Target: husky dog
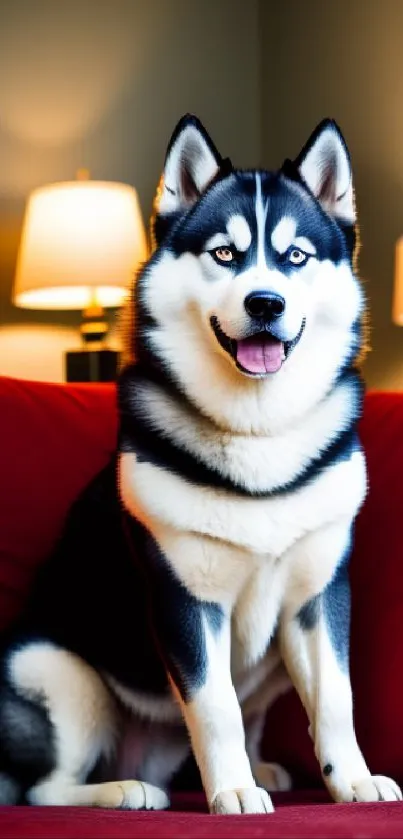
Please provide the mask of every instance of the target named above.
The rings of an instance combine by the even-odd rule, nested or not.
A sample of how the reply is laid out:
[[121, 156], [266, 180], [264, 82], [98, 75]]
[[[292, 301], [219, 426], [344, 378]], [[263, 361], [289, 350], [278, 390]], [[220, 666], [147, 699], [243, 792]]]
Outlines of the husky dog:
[[365, 306], [362, 288], [355, 275], [356, 221], [350, 160], [344, 139], [333, 120], [321, 123], [294, 162], [287, 161], [279, 172], [235, 170], [221, 157], [197, 118], [183, 117], [169, 145], [153, 223], [155, 250], [136, 281], [132, 301], [133, 327], [125, 366], [119, 378], [120, 435], [117, 459], [92, 484], [74, 506], [54, 557], [42, 568], [23, 617], [3, 644], [0, 692], [0, 795], [3, 802], [137, 808], [165, 808], [170, 779], [192, 747], [211, 813], [267, 813], [273, 809], [267, 790], [286, 787], [290, 779], [279, 766], [258, 763], [258, 744], [265, 708], [292, 680], [306, 709], [312, 741], [325, 783], [336, 802], [401, 799], [401, 792], [392, 779], [371, 775], [355, 738], [349, 670], [349, 558], [354, 520], [366, 494], [366, 468], [356, 431], [364, 393], [358, 367], [365, 341]]

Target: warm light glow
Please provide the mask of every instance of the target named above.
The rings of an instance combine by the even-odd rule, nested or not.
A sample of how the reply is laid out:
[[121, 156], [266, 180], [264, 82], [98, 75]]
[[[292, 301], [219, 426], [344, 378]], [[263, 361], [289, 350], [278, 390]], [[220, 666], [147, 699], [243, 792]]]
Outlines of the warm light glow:
[[135, 271], [147, 255], [144, 227], [136, 191], [128, 185], [111, 182], [85, 181], [74, 181], [54, 184], [34, 191], [28, 201], [18, 258], [12, 301], [20, 307], [39, 309], [84, 309], [91, 305], [114, 307], [121, 305], [131, 284]]
[[127, 293], [127, 289], [115, 287], [99, 287], [95, 288], [78, 286], [76, 287], [53, 287], [28, 291], [19, 293], [16, 303], [20, 307], [40, 310], [44, 309], [61, 310], [86, 309], [93, 305], [98, 305], [104, 308], [121, 306]]
[[397, 325], [403, 326], [403, 237], [398, 239], [396, 244], [395, 257], [395, 272], [394, 285], [393, 308], [392, 318], [394, 323]]

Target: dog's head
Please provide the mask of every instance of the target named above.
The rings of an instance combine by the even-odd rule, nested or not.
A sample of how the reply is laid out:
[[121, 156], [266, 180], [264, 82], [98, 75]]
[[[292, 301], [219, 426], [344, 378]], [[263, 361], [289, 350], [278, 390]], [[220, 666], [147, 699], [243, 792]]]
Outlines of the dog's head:
[[[363, 307], [361, 286], [354, 277], [355, 227], [356, 222], [350, 156], [338, 126], [330, 119], [320, 123], [294, 162], [287, 161], [279, 171], [237, 171], [222, 159], [198, 119], [190, 116], [182, 118], [169, 144], [166, 161], [155, 204], [154, 229], [155, 251], [138, 284], [140, 342], [166, 362], [180, 380], [195, 353], [209, 360], [204, 369], [208, 376], [214, 359], [222, 371], [226, 364], [239, 379], [271, 379], [285, 374], [288, 364], [310, 343], [310, 354], [324, 352], [320, 339], [327, 332], [329, 338], [352, 332]], [[345, 349], [340, 344], [338, 363]]]

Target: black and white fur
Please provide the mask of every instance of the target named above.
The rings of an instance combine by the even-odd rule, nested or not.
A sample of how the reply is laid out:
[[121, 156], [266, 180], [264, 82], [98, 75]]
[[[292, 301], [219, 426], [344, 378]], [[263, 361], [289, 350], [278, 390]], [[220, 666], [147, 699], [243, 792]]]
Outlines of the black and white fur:
[[99, 475], [73, 508], [57, 552], [41, 571], [22, 619], [3, 643], [0, 691], [0, 799], [7, 803], [25, 797], [30, 803], [139, 808], [166, 808], [169, 780], [192, 747], [212, 813], [269, 812], [273, 809], [266, 789], [286, 788], [290, 780], [282, 768], [259, 762], [258, 748], [265, 708], [289, 685], [287, 670], [306, 708], [313, 744], [325, 782], [336, 802], [402, 798], [394, 781], [370, 774], [355, 738], [348, 660], [349, 610], [348, 563], [355, 517], [366, 495], [365, 460], [355, 431], [362, 404], [362, 386], [356, 362], [363, 343], [364, 298], [354, 271], [355, 215], [350, 159], [338, 127], [330, 120], [318, 127], [294, 163], [287, 162], [279, 172], [237, 171], [222, 159], [197, 119], [187, 116], [179, 123], [169, 147], [154, 218], [155, 251], [137, 279], [132, 303], [135, 323], [119, 385], [120, 439], [117, 461]]

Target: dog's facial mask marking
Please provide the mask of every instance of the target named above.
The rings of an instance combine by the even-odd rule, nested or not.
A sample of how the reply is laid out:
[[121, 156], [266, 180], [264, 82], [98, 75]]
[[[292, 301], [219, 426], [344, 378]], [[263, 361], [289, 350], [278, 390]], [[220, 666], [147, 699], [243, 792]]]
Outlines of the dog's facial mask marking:
[[[329, 339], [339, 347], [341, 334], [347, 335], [353, 321], [360, 322], [363, 303], [361, 287], [352, 273], [355, 216], [350, 162], [345, 143], [336, 125], [328, 120], [319, 126], [293, 162], [287, 161], [278, 172], [240, 171], [227, 167], [201, 124], [192, 117], [181, 120], [169, 146], [157, 204], [156, 225], [163, 224], [165, 231], [162, 243], [139, 286], [143, 310], [139, 315], [150, 328], [145, 339], [159, 358], [168, 352], [173, 376], [182, 382], [184, 355], [189, 358], [189, 369], [203, 366], [208, 376], [218, 376], [243, 388], [242, 378], [281, 380], [315, 354], [329, 353]], [[234, 379], [231, 367], [241, 374]], [[153, 274], [148, 284], [147, 273]]]

